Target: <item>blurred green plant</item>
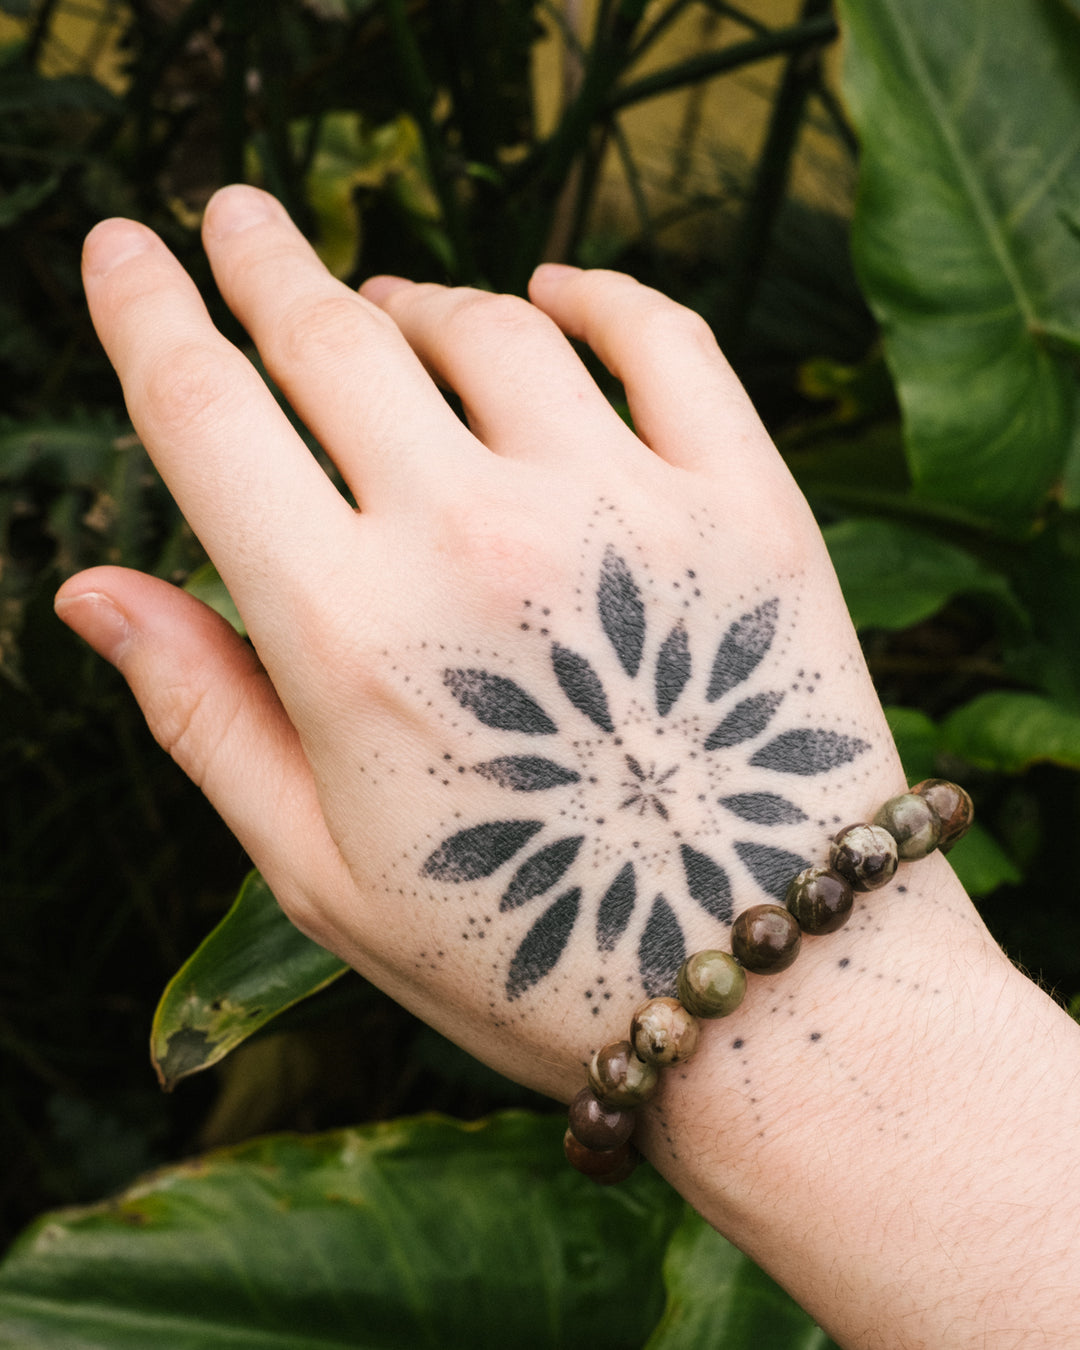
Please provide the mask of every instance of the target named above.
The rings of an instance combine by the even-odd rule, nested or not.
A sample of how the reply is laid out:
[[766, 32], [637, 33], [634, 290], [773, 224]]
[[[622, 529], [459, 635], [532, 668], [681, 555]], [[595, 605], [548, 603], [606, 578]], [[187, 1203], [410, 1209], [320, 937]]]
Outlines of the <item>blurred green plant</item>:
[[[114, 676], [83, 655], [51, 621], [54, 586], [78, 566], [121, 561], [180, 581], [236, 622], [238, 617], [119, 412], [118, 395], [81, 307], [78, 244], [101, 214], [133, 213], [159, 229], [197, 277], [217, 320], [244, 341], [215, 297], [197, 248], [195, 223], [207, 196], [234, 177], [263, 181], [311, 235], [338, 276], [378, 270], [518, 290], [542, 256], [628, 265], [709, 317], [778, 436], [793, 472], [815, 507], [910, 777], [959, 777], [978, 798], [980, 828], [951, 856], [999, 938], [1028, 967], [1080, 999], [1080, 925], [1069, 848], [1080, 809], [1080, 21], [1068, 0], [807, 0], [771, 27], [755, 7], [689, 0], [598, 0], [587, 27], [575, 6], [510, 0], [102, 0], [97, 46], [64, 67], [59, 25], [64, 3], [0, 4], [22, 26], [0, 55], [0, 732], [7, 841], [5, 903], [26, 920], [0, 971], [0, 1046], [17, 1069], [17, 1086], [0, 1104], [37, 1187], [6, 1189], [16, 1212], [43, 1201], [92, 1199], [180, 1149], [232, 1141], [237, 1111], [208, 1112], [194, 1082], [176, 1097], [194, 1104], [181, 1129], [136, 1106], [120, 1068], [131, 1059], [138, 988], [161, 986], [213, 920], [221, 920], [169, 983], [153, 1028], [158, 1073], [169, 1083], [218, 1064], [224, 1099], [244, 1101], [240, 1129], [275, 1128], [287, 1094], [253, 1052], [274, 1040], [318, 1061], [321, 1035], [356, 1035], [356, 1088], [333, 1111], [372, 1119], [442, 1104], [459, 1114], [521, 1104], [521, 1095], [419, 1029], [287, 924], [260, 878], [250, 876], [222, 919], [231, 880], [243, 869], [221, 830], [156, 755]], [[0, 1345], [225, 1344], [228, 1328], [250, 1327], [262, 1344], [572, 1343], [573, 1318], [618, 1304], [622, 1319], [596, 1330], [601, 1344], [825, 1346], [824, 1336], [759, 1272], [684, 1210], [652, 1175], [625, 1192], [595, 1192], [558, 1168], [558, 1121], [512, 1114], [469, 1128], [426, 1117], [302, 1138], [271, 1137], [165, 1169], [109, 1202], [44, 1216], [0, 1266]], [[658, 207], [626, 110], [706, 81], [783, 59], [764, 139], [704, 200], [696, 187], [671, 212]], [[852, 290], [845, 262], [846, 224], [794, 203], [787, 191], [808, 125], [828, 127], [842, 148], [861, 142], [854, 261], [876, 328]], [[537, 50], [554, 34], [563, 52], [564, 96], [543, 130], [532, 75]], [[664, 35], [696, 13], [721, 18], [713, 43], [665, 64]], [[705, 219], [716, 238], [700, 259], [671, 246], [672, 219]], [[601, 195], [614, 162], [627, 185], [631, 213], [613, 230]], [[845, 113], [823, 73], [822, 54], [843, 26]], [[385, 1235], [428, 1228], [443, 1245], [411, 1244], [407, 1261]], [[325, 1125], [326, 1108], [288, 1109], [284, 1124]]]

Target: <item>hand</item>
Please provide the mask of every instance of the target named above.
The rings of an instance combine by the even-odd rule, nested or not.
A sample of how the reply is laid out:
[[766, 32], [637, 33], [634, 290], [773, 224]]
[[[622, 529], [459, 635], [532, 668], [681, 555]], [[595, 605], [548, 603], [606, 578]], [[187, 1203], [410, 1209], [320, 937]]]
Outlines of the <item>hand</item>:
[[[360, 509], [354, 510], [319, 468], [249, 362], [214, 330], [192, 284], [156, 238], [133, 222], [105, 222], [86, 242], [86, 288], [96, 326], [121, 379], [136, 428], [241, 609], [253, 649], [190, 597], [146, 576], [101, 568], [72, 579], [59, 594], [59, 613], [121, 666], [160, 741], [222, 812], [296, 924], [456, 1040], [531, 1085], [567, 1097], [594, 1045], [619, 1037], [642, 994], [667, 990], [683, 953], [724, 942], [732, 911], [770, 899], [807, 860], [819, 860], [826, 835], [903, 784], [815, 523], [701, 319], [621, 275], [546, 267], [535, 276], [532, 302], [379, 278], [355, 295], [330, 277], [273, 199], [247, 187], [219, 193], [206, 212], [205, 243], [221, 290], [292, 405], [332, 457]], [[584, 340], [626, 385], [636, 436], [599, 392], [563, 334]], [[452, 411], [437, 384], [460, 396], [469, 428]]]

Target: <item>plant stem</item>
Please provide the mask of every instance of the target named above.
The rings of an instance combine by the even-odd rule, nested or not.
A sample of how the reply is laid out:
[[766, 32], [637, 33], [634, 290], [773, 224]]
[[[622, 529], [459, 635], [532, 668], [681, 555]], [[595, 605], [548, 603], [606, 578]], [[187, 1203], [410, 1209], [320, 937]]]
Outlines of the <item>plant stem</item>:
[[405, 0], [382, 0], [382, 7], [385, 14], [404, 88], [405, 98], [420, 131], [433, 189], [439, 201], [443, 223], [453, 254], [455, 280], [475, 280], [475, 266], [472, 247], [457, 194], [453, 176], [448, 170], [446, 157], [433, 116], [435, 91], [427, 72], [420, 47], [411, 26]]
[[[788, 61], [773, 108], [764, 147], [758, 163], [751, 192], [743, 210], [732, 249], [728, 287], [723, 315], [718, 326], [718, 338], [730, 357], [744, 341], [778, 215], [787, 192], [790, 174], [808, 97], [818, 84], [820, 48], [824, 39], [820, 38], [798, 47]], [[833, 25], [830, 0], [804, 0], [798, 27], [808, 28], [816, 24]]]
[[605, 106], [609, 113], [709, 77], [727, 72], [785, 52], [798, 51], [828, 43], [837, 36], [838, 29], [835, 21], [830, 15], [804, 21], [719, 50], [700, 54], [629, 83], [610, 96]]

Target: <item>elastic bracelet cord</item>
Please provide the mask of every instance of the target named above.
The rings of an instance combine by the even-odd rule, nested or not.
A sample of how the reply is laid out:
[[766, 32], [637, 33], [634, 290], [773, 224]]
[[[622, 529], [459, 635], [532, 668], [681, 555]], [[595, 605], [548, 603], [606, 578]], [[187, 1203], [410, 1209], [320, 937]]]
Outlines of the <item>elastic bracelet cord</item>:
[[945, 854], [968, 829], [974, 816], [971, 799], [962, 788], [943, 779], [929, 779], [884, 803], [871, 822], [848, 826], [831, 839], [828, 866], [808, 867], [793, 878], [786, 892], [784, 905], [762, 904], [743, 910], [731, 927], [732, 952], [705, 949], [688, 957], [676, 976], [678, 997], [657, 997], [640, 1004], [633, 1017], [628, 1039], [605, 1045], [594, 1054], [585, 1086], [571, 1102], [563, 1149], [571, 1165], [600, 1184], [613, 1184], [630, 1176], [640, 1158], [632, 1142], [636, 1109], [656, 1093], [661, 1068], [687, 1061], [697, 1049], [701, 1019], [725, 1018], [741, 1004], [747, 987], [747, 972], [761, 976], [787, 970], [799, 953], [802, 934], [821, 935], [841, 929], [852, 913], [855, 893], [877, 889], [892, 880], [899, 863], [920, 859], [937, 849]]

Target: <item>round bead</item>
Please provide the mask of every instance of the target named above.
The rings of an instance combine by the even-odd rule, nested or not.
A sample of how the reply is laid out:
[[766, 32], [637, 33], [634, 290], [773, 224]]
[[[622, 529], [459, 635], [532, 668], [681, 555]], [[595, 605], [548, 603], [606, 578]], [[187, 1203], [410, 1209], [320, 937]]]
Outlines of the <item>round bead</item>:
[[605, 1045], [594, 1054], [589, 1071], [589, 1085], [596, 1096], [605, 1106], [633, 1109], [649, 1099], [656, 1090], [659, 1079], [657, 1067], [643, 1061], [635, 1054], [630, 1042], [625, 1040]]
[[799, 873], [790, 884], [785, 899], [786, 906], [804, 932], [814, 935], [820, 935], [836, 931], [846, 923], [852, 911], [854, 896], [851, 886], [840, 874], [823, 867], [810, 867]]
[[741, 1004], [746, 990], [746, 972], [731, 954], [718, 950], [701, 950], [685, 960], [678, 973], [677, 986], [679, 1000], [691, 1015], [702, 1018], [716, 1018], [727, 1016]]
[[925, 799], [937, 813], [941, 823], [940, 851], [945, 854], [966, 832], [973, 821], [974, 809], [970, 796], [963, 788], [946, 780], [938, 779], [928, 779], [914, 786], [910, 792]]
[[739, 915], [732, 926], [732, 944], [734, 955], [749, 970], [759, 974], [777, 973], [788, 968], [797, 957], [802, 942], [798, 922], [786, 908], [767, 904], [751, 907]]
[[886, 829], [895, 841], [900, 860], [911, 861], [923, 858], [937, 848], [942, 834], [941, 821], [932, 803], [924, 797], [915, 793], [906, 793], [892, 798], [881, 807], [874, 817], [874, 824]]
[[858, 892], [870, 891], [884, 885], [894, 876], [899, 860], [896, 842], [887, 830], [878, 825], [858, 824], [848, 827], [835, 835], [830, 848], [829, 862], [831, 869], [839, 873]]
[[572, 1134], [580, 1144], [591, 1150], [606, 1151], [620, 1147], [628, 1142], [633, 1132], [635, 1120], [632, 1112], [604, 1106], [587, 1086], [580, 1090], [569, 1106], [569, 1127]]
[[627, 1178], [635, 1170], [639, 1155], [633, 1145], [628, 1142], [614, 1149], [606, 1150], [594, 1150], [582, 1144], [568, 1128], [564, 1136], [564, 1153], [573, 1167], [599, 1184], [615, 1184]]
[[699, 1034], [698, 1023], [676, 998], [654, 998], [639, 1006], [632, 1019], [630, 1039], [638, 1056], [646, 1062], [660, 1066], [667, 1066], [690, 1059], [697, 1047]]

